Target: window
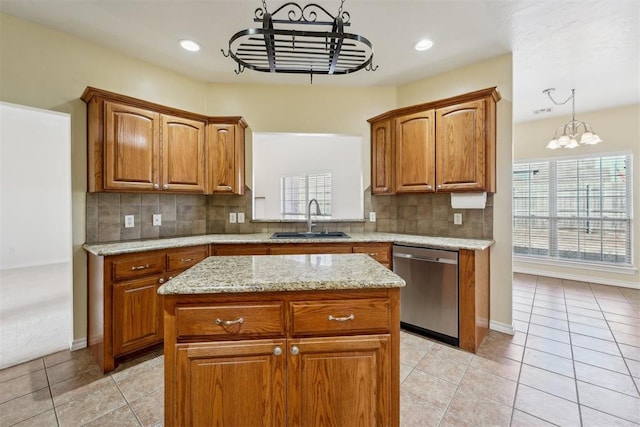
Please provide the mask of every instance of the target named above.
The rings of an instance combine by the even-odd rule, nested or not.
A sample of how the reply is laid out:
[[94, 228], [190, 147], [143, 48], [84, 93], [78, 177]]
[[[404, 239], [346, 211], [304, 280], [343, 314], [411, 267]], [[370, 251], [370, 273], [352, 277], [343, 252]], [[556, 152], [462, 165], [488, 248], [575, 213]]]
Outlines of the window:
[[615, 155], [600, 157], [560, 158], [556, 160], [515, 162], [513, 170], [513, 251], [516, 256], [538, 257], [625, 266], [631, 265], [632, 208], [631, 197], [632, 192], [631, 155]]
[[[298, 176], [282, 177], [281, 210], [282, 218], [295, 219], [302, 219], [306, 218], [309, 201], [313, 199], [317, 200], [320, 210], [320, 216], [331, 218], [331, 206], [332, 190], [331, 173], [323, 173], [321, 174]], [[312, 208], [312, 213], [316, 212], [315, 204]]]

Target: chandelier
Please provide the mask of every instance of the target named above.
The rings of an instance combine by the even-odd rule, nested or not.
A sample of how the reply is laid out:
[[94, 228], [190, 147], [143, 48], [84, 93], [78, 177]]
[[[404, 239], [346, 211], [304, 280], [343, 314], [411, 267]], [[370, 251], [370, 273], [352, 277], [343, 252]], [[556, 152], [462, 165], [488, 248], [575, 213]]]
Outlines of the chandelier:
[[557, 128], [552, 139], [551, 139], [546, 148], [550, 149], [565, 148], [577, 148], [580, 144], [587, 145], [595, 145], [602, 141], [598, 135], [594, 133], [590, 125], [584, 122], [575, 119], [575, 89], [571, 89], [571, 95], [563, 102], [557, 102], [551, 97], [551, 92], [555, 90], [554, 87], [543, 91], [555, 105], [565, 105], [570, 99], [572, 102], [572, 119], [564, 125]]
[[344, 27], [350, 26], [350, 14], [343, 10], [344, 0], [341, 1], [339, 9], [335, 16], [319, 5], [312, 3], [302, 6], [292, 2], [287, 2], [272, 13], [268, 11], [266, 1], [262, 0], [263, 7], [255, 10], [254, 22], [262, 22], [261, 28], [246, 29], [238, 32], [230, 38], [227, 52], [222, 50], [223, 55], [236, 61], [238, 67], [235, 73], [240, 74], [247, 68], [255, 71], [277, 73], [309, 74], [312, 82], [314, 74], [334, 75], [347, 74], [363, 69], [374, 72], [378, 67], [373, 65], [373, 48], [371, 42], [363, 36], [344, 32]]

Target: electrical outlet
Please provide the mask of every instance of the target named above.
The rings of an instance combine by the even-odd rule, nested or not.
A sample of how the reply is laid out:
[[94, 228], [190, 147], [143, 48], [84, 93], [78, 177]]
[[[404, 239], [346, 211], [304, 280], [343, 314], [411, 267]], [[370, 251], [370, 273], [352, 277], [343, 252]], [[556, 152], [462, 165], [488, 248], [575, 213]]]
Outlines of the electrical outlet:
[[124, 218], [124, 222], [125, 228], [131, 228], [135, 227], [135, 224], [134, 215], [125, 215]]
[[237, 223], [237, 214], [234, 212], [229, 214], [229, 222], [232, 223]]
[[376, 212], [369, 212], [369, 221], [372, 222], [376, 222]]
[[237, 222], [240, 223], [244, 223], [245, 221], [245, 219], [244, 212], [241, 212], [237, 213]]
[[462, 213], [454, 213], [454, 225], [462, 225]]
[[161, 214], [153, 214], [152, 221], [152, 225], [155, 226], [160, 226], [162, 225], [161, 218]]

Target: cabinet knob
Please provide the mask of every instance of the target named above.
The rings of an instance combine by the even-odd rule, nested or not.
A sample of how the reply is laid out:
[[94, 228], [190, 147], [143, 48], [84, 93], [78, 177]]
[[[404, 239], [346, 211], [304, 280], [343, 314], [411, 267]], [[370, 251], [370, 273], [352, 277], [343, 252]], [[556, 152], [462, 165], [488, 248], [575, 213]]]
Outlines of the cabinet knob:
[[165, 190], [169, 189], [169, 185], [168, 184], [164, 184], [163, 187], [164, 191]]
[[430, 190], [433, 188], [431, 185], [426, 185], [426, 187], [429, 191]]
[[273, 351], [273, 354], [276, 356], [280, 356], [282, 354], [282, 350], [280, 346], [276, 346]]
[[169, 276], [168, 280], [172, 280], [173, 278], [173, 276]]
[[157, 190], [158, 188], [159, 190], [159, 184], [155, 183], [153, 186], [153, 188]]
[[299, 353], [299, 348], [296, 346], [292, 346], [291, 349], [291, 354], [294, 355], [298, 355]]
[[387, 192], [388, 191], [388, 187], [384, 187], [382, 190], [382, 191]]
[[158, 283], [163, 284], [165, 282], [164, 278], [160, 278], [158, 281]]
[[229, 191], [232, 191], [232, 187], [230, 186], [226, 186], [225, 189]]
[[441, 184], [437, 186], [438, 189], [442, 189], [442, 185]]

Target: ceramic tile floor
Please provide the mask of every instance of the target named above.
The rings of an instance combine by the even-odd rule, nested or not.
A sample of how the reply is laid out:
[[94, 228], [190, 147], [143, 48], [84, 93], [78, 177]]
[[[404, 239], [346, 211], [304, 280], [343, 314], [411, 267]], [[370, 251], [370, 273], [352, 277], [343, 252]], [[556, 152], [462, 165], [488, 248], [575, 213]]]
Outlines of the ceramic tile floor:
[[[565, 425], [570, 426], [632, 426], [640, 423], [640, 291], [550, 278], [516, 274], [513, 282], [514, 337], [491, 331], [475, 355], [403, 331], [401, 346], [401, 426], [464, 426], [468, 425], [523, 426]], [[110, 374], [102, 375], [87, 349], [74, 352], [65, 351], [0, 371], [0, 426], [152, 426], [161, 424], [163, 413], [163, 358], [160, 350], [126, 363]]]

